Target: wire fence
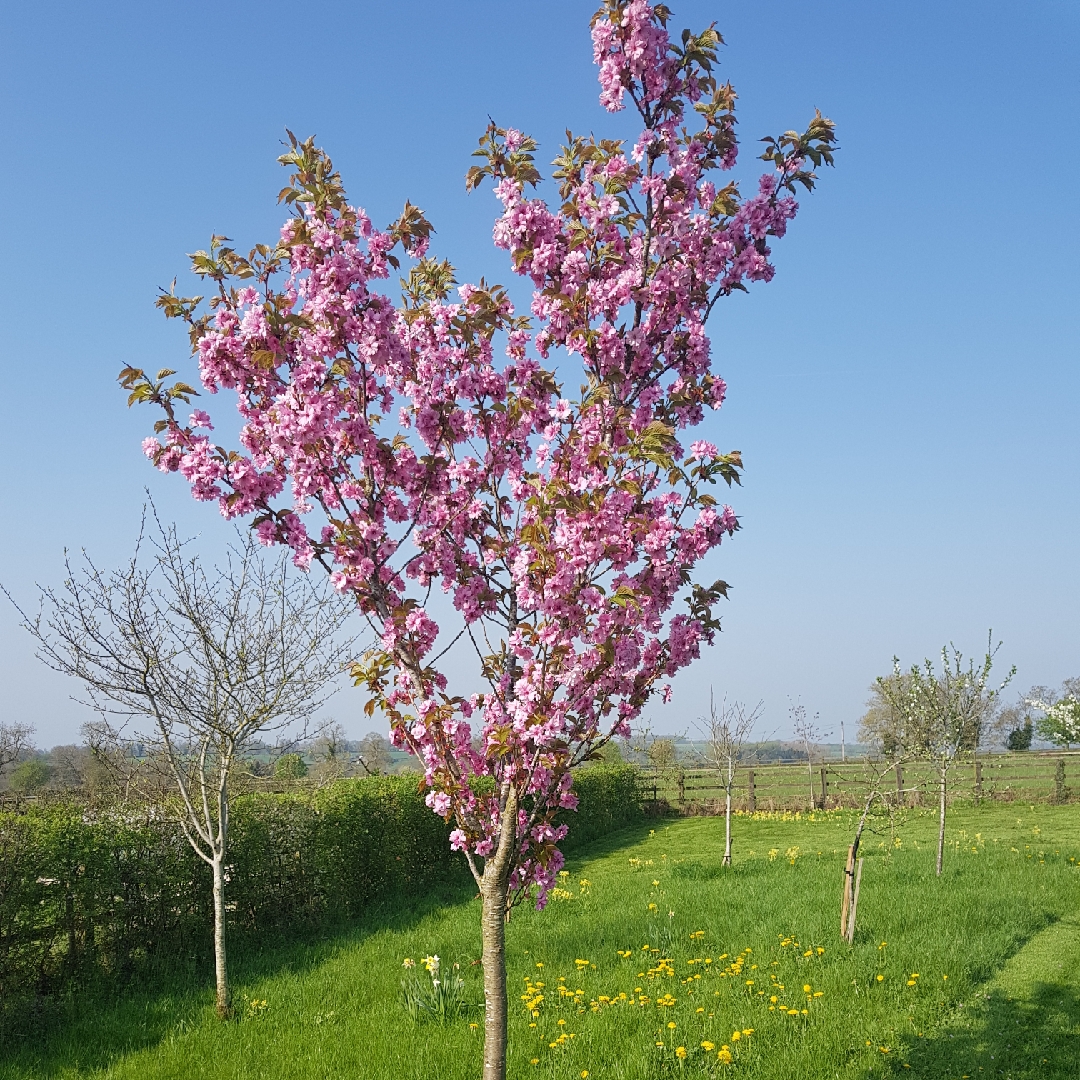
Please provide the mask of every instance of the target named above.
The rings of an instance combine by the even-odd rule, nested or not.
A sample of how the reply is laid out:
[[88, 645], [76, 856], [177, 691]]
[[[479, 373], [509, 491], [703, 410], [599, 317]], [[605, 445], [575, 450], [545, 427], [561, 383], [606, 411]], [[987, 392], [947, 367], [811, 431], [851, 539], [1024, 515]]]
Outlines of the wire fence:
[[[868, 767], [864, 761], [806, 761], [765, 764], [745, 764], [739, 767], [732, 792], [734, 808], [747, 812], [762, 810], [804, 810], [862, 805], [867, 793]], [[953, 765], [948, 774], [947, 797], [949, 801], [1018, 801], [1064, 803], [1072, 800], [1080, 787], [1080, 751], [1031, 751], [1020, 753], [985, 754]], [[665, 768], [641, 767], [644, 798], [658, 806], [668, 805], [685, 813], [715, 813], [722, 809], [725, 793], [719, 774], [714, 770], [677, 765]], [[903, 805], [914, 806], [937, 802], [939, 777], [936, 765], [928, 760], [892, 766], [884, 782]]]

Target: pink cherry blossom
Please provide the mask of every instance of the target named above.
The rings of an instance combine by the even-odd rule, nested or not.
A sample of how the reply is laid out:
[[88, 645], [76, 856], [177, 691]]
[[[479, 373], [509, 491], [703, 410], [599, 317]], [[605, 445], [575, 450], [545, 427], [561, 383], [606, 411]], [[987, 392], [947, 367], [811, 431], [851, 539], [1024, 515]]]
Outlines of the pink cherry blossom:
[[[518, 312], [502, 287], [453, 281], [451, 268], [426, 255], [432, 228], [413, 206], [384, 231], [348, 201], [328, 158], [310, 142], [294, 142], [282, 161], [291, 168], [291, 215], [274, 244], [245, 260], [216, 240], [196, 269], [214, 284], [214, 310], [204, 321], [193, 298], [163, 297], [165, 312], [189, 321], [202, 387], [235, 400], [242, 430], [232, 451], [210, 444], [211, 416], [196, 408], [185, 427], [176, 417], [172, 392], [130, 368], [122, 378], [166, 411], [164, 434], [142, 444], [156, 468], [185, 476], [196, 499], [216, 501], [225, 518], [250, 518], [262, 544], [288, 544], [299, 567], [321, 567], [371, 624], [375, 646], [353, 672], [388, 718], [393, 742], [418, 757], [431, 810], [453, 821], [452, 841], [480, 881], [505, 843], [507, 904], [531, 893], [541, 907], [561, 865], [562, 813], [575, 807], [571, 772], [611, 738], [627, 735], [649, 700], [670, 700], [670, 679], [715, 640], [725, 584], [694, 585], [701, 561], [739, 528], [736, 514], [714, 496], [716, 481], [738, 481], [742, 458], [702, 438], [683, 441], [726, 396], [705, 326], [718, 300], [774, 276], [771, 246], [798, 212], [794, 185], [814, 186], [806, 161], [831, 163], [833, 125], [818, 115], [806, 135], [767, 141], [769, 165], [748, 199], [716, 177], [736, 164], [734, 92], [715, 77], [717, 34], [708, 29], [691, 51], [672, 47], [662, 10], [642, 0], [607, 0], [591, 29], [604, 109], [636, 108], [643, 128], [632, 146], [571, 136], [558, 161], [559, 198], [550, 203], [535, 194], [534, 142], [517, 129], [488, 128], [469, 185], [490, 181], [500, 207], [492, 241], [533, 289], [528, 313]], [[443, 649], [458, 640], [473, 652], [485, 692], [464, 699], [449, 692]], [[435, 587], [449, 595], [456, 617], [439, 626], [427, 605]], [[389, 295], [402, 259], [406, 290], [399, 301]]]

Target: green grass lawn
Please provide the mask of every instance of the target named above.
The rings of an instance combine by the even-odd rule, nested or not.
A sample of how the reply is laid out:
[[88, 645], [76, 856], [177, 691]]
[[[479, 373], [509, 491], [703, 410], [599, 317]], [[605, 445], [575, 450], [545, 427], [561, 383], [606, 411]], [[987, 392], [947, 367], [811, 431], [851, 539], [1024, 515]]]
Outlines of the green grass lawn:
[[[840, 874], [854, 823], [851, 811], [819, 813], [808, 819], [737, 820], [734, 868], [719, 868], [724, 822], [713, 817], [667, 821], [592, 848], [571, 863], [559, 898], [543, 912], [517, 910], [506, 934], [511, 990], [511, 1077], [632, 1078], [727, 1076], [770, 1078], [956, 1077], [1076, 1078], [1080, 1070], [1080, 813], [1075, 806], [997, 804], [951, 810], [945, 874], [933, 875], [934, 814], [914, 810], [896, 834], [868, 836], [855, 944], [839, 941]], [[209, 979], [194, 987], [176, 981], [154, 993], [72, 1001], [43, 1031], [0, 1050], [0, 1077], [231, 1078], [474, 1078], [480, 1072], [480, 1008], [443, 1026], [410, 1021], [399, 1002], [403, 958], [438, 952], [444, 965], [459, 962], [472, 1000], [480, 1003], [478, 900], [450, 886], [443, 897], [406, 899], [373, 912], [365, 924], [315, 940], [244, 945], [233, 954], [239, 1018], [225, 1024], [214, 1019]]]

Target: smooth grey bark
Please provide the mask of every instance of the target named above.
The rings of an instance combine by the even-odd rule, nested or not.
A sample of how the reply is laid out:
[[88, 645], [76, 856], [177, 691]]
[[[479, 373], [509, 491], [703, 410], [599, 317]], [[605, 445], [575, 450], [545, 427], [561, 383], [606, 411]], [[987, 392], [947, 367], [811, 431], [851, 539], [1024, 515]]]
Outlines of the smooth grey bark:
[[226, 961], [224, 916], [225, 912], [225, 890], [223, 856], [218, 854], [212, 862], [213, 882], [215, 977], [216, 995], [216, 1011], [219, 1017], [226, 1018], [231, 1014], [231, 992], [228, 983]]
[[725, 793], [725, 851], [722, 863], [723, 867], [732, 865], [732, 834], [731, 827], [732, 799], [730, 782]]
[[510, 866], [517, 823], [517, 800], [515, 788], [510, 786], [503, 813], [498, 849], [485, 863], [480, 887], [482, 906], [482, 964], [485, 995], [485, 1020], [483, 1080], [505, 1080], [506, 1074], [508, 1007], [505, 956], [505, 933]]
[[946, 798], [947, 766], [943, 761], [939, 776], [939, 832], [936, 861], [936, 873], [939, 878], [942, 873], [946, 818]]

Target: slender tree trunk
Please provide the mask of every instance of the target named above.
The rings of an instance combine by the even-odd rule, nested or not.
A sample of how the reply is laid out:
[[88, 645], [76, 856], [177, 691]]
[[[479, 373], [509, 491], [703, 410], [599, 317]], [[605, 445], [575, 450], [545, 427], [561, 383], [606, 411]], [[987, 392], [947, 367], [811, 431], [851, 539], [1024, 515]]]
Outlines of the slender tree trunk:
[[489, 881], [486, 869], [481, 889], [482, 909], [482, 958], [485, 1000], [485, 1023], [483, 1080], [505, 1080], [507, 1048], [507, 995], [505, 957], [505, 935], [507, 888], [505, 882]]
[[485, 997], [485, 1020], [483, 1080], [505, 1080], [506, 1072], [508, 1011], [505, 956], [505, 933], [509, 876], [517, 823], [517, 792], [511, 787], [502, 814], [502, 824], [497, 851], [486, 861], [481, 881], [482, 921], [482, 963]]
[[945, 834], [946, 810], [946, 787], [947, 767], [942, 763], [939, 776], [939, 832], [936, 863], [936, 874], [940, 877], [943, 867], [943, 854]]
[[732, 862], [732, 838], [731, 829], [732, 797], [730, 783], [726, 790], [725, 823], [725, 851], [722, 863], [723, 866], [730, 866]]
[[216, 1010], [219, 1018], [227, 1018], [231, 1013], [231, 995], [227, 979], [224, 918], [225, 914], [224, 887], [223, 852], [215, 853], [212, 865], [213, 877], [215, 975], [216, 981]]

